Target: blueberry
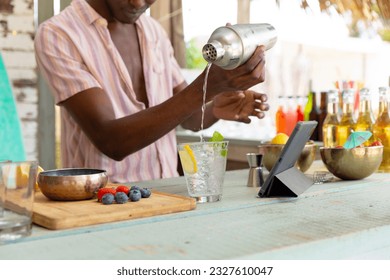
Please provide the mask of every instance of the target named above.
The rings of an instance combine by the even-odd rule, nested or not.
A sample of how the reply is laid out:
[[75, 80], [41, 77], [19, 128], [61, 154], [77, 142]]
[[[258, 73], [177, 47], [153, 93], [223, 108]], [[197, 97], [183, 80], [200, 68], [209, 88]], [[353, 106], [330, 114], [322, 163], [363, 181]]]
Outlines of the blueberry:
[[146, 188], [142, 188], [141, 190], [140, 188], [142, 198], [149, 198], [151, 194], [151, 191], [150, 190]]
[[115, 199], [113, 194], [109, 193], [107, 193], [103, 195], [102, 199], [102, 203], [106, 205], [112, 204], [113, 203]]
[[126, 193], [122, 192], [117, 192], [115, 195], [115, 201], [119, 204], [123, 204], [127, 202], [128, 200], [128, 195], [127, 197]]
[[133, 190], [140, 190], [140, 187], [136, 186], [131, 186], [130, 191]]
[[134, 189], [130, 191], [129, 195], [129, 199], [134, 202], [138, 201], [140, 200], [142, 195], [141, 196], [141, 191], [136, 189]]

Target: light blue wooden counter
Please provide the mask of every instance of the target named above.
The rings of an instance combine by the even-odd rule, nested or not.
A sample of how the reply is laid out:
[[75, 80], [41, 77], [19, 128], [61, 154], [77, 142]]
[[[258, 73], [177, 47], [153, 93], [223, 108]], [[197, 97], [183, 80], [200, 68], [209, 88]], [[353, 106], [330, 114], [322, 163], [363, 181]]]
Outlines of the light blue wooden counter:
[[[217, 203], [199, 204], [195, 210], [186, 212], [67, 230], [53, 231], [34, 226], [32, 236], [11, 244], [0, 245], [0, 259], [327, 259], [390, 259], [390, 175], [377, 173], [363, 180], [355, 181], [339, 181], [312, 186], [298, 198], [256, 198], [258, 189], [245, 187], [249, 170], [227, 171], [225, 179], [223, 200]], [[139, 183], [138, 185], [152, 187], [165, 192], [187, 195], [184, 177]]]

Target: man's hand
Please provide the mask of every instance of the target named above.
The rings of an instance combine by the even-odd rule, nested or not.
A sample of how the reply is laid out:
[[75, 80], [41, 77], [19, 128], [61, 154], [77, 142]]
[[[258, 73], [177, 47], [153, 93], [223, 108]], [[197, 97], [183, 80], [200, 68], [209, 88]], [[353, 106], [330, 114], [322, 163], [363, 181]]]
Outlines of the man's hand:
[[207, 89], [207, 93], [211, 96], [219, 93], [223, 91], [227, 91], [246, 90], [259, 83], [264, 82], [265, 78], [265, 57], [264, 53], [265, 51], [264, 46], [259, 46], [255, 51], [251, 58], [244, 64], [234, 69], [230, 70], [225, 70], [215, 65], [211, 66], [209, 75], [207, 83], [208, 85]]
[[269, 111], [269, 106], [266, 102], [268, 97], [264, 94], [259, 93], [249, 90], [245, 91], [234, 91], [224, 92], [216, 96], [213, 100], [213, 113], [215, 117], [219, 119], [239, 121], [239, 122], [250, 123], [251, 121], [249, 116], [255, 116], [259, 118], [259, 119], [264, 118], [265, 115], [263, 111]]

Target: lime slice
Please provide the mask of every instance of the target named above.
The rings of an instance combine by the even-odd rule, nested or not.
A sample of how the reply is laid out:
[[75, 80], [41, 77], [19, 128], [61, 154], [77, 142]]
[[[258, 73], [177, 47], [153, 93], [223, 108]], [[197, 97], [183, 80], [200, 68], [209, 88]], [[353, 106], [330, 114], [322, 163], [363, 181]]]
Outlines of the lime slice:
[[180, 150], [179, 153], [182, 165], [184, 171], [189, 174], [193, 174], [197, 172], [197, 163], [192, 150], [189, 146], [190, 145], [184, 145], [184, 150]]
[[[217, 131], [214, 131], [213, 135], [210, 139], [209, 142], [219, 142], [224, 141], [224, 138], [222, 134]], [[224, 157], [228, 156], [227, 155], [227, 150], [225, 149], [226, 150], [221, 150], [221, 155]]]
[[214, 131], [213, 135], [210, 139], [209, 142], [216, 142], [223, 141], [224, 139], [223, 135], [217, 131]]

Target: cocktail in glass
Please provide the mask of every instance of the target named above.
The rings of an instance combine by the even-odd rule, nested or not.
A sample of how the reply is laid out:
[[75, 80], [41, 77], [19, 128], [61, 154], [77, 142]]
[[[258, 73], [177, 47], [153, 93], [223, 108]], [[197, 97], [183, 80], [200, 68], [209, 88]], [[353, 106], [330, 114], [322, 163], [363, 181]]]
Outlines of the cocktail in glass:
[[188, 190], [190, 196], [196, 198], [198, 203], [211, 202], [215, 202], [221, 200], [222, 196], [222, 189], [226, 167], [228, 141], [210, 142], [200, 141], [202, 142], [186, 143], [178, 144], [178, 150]]

